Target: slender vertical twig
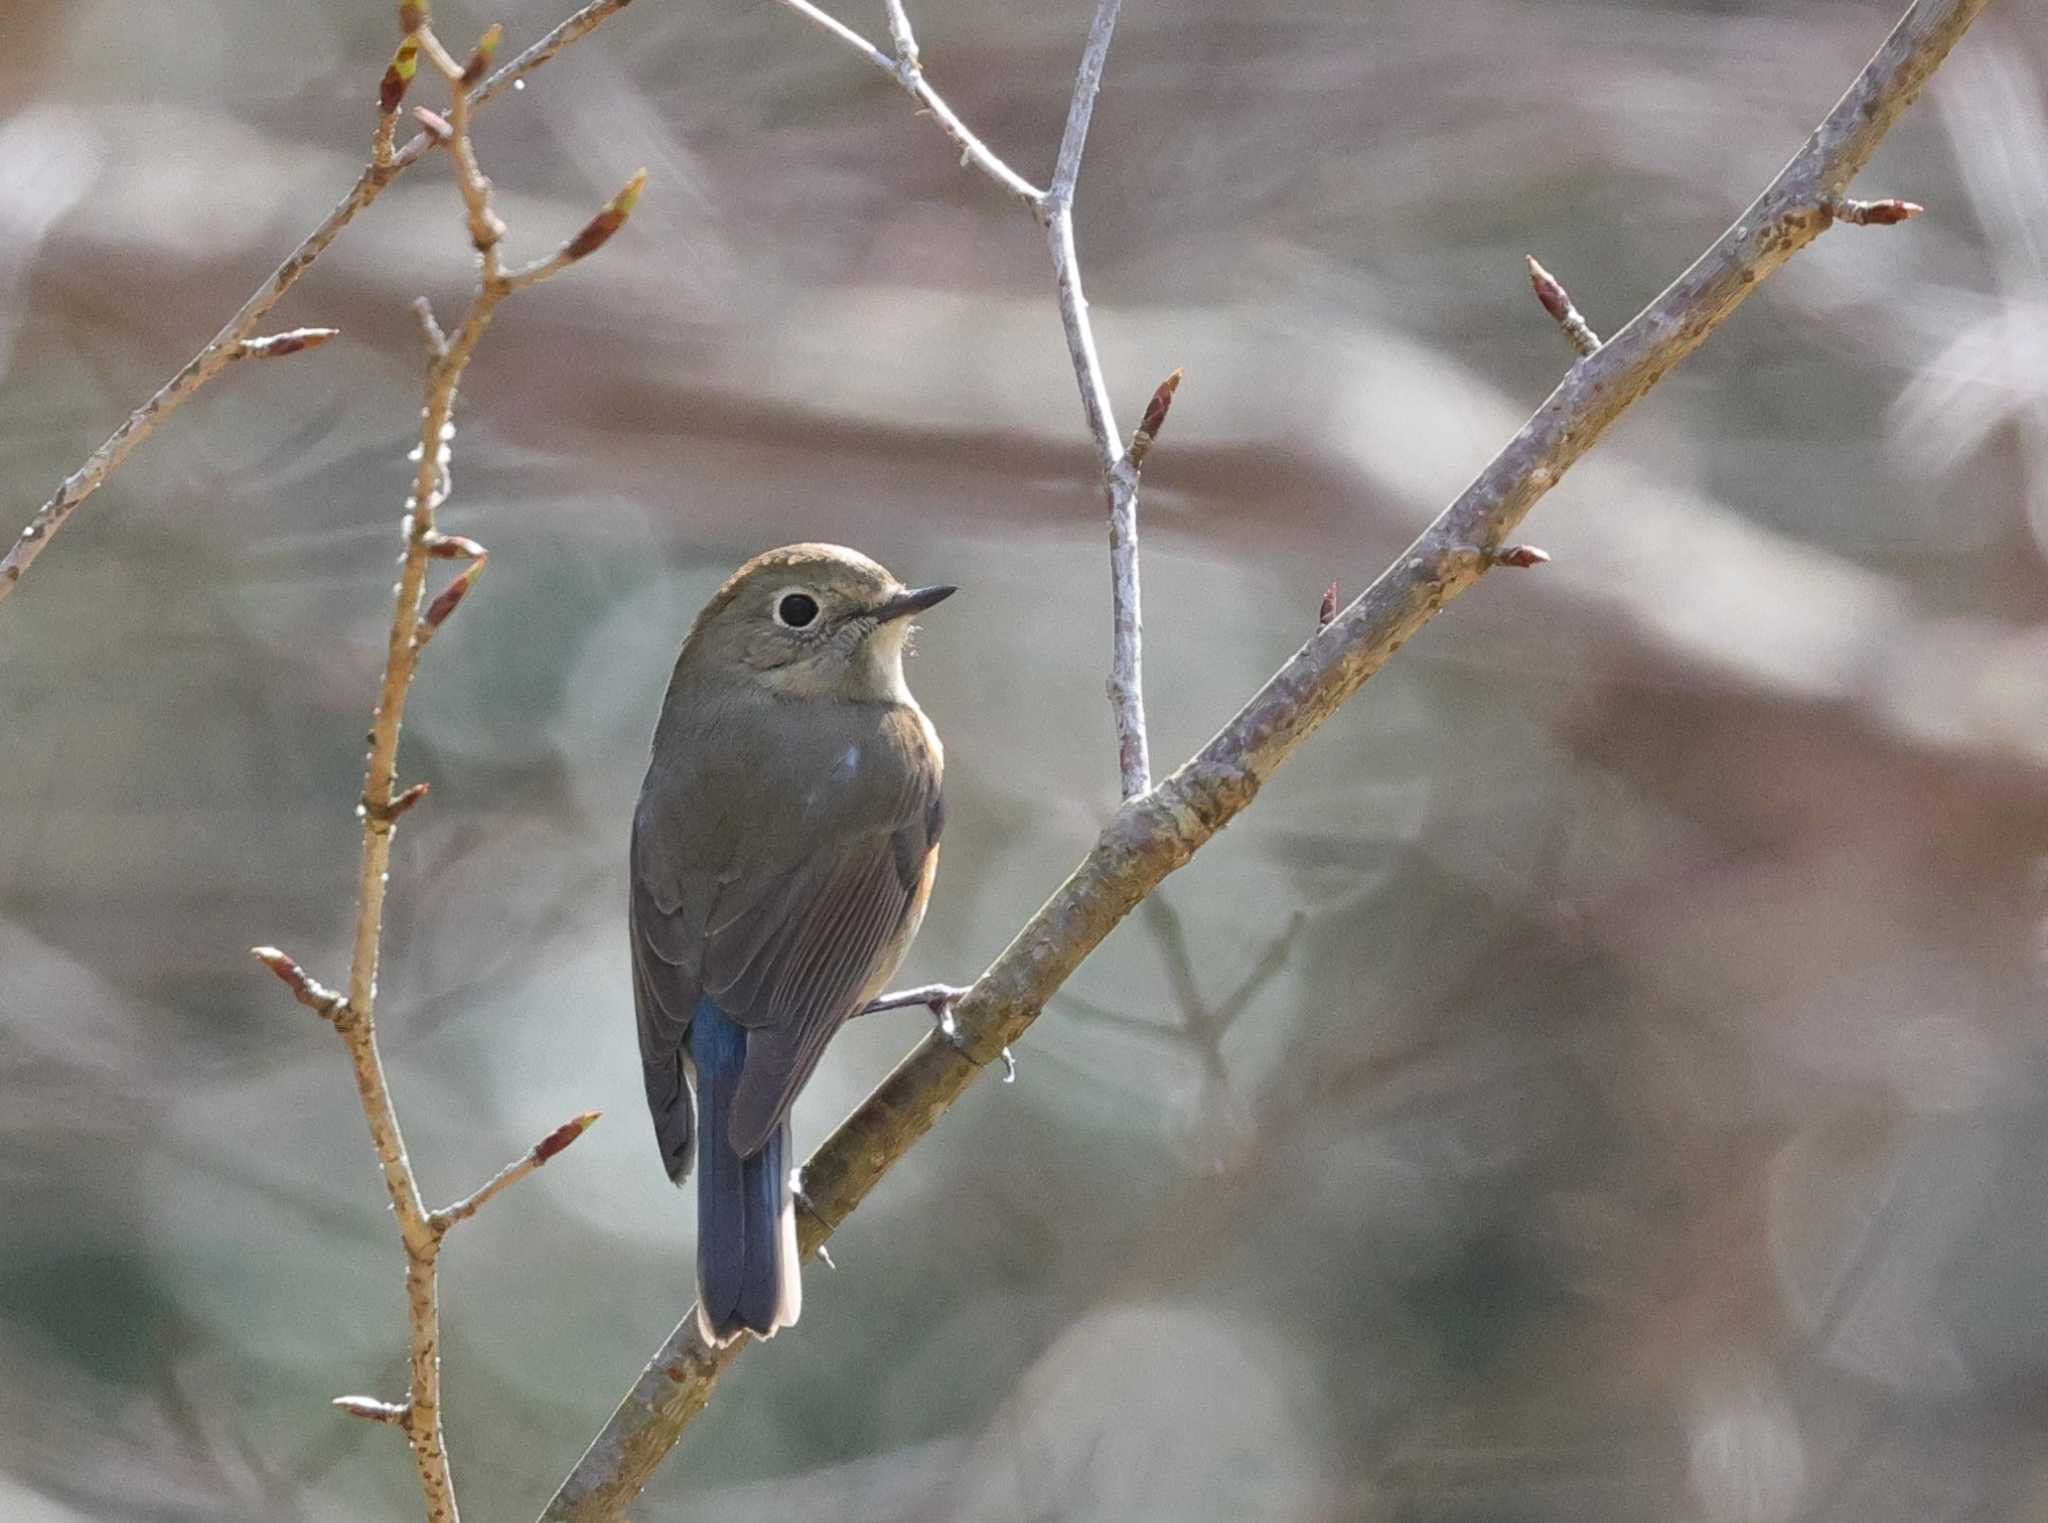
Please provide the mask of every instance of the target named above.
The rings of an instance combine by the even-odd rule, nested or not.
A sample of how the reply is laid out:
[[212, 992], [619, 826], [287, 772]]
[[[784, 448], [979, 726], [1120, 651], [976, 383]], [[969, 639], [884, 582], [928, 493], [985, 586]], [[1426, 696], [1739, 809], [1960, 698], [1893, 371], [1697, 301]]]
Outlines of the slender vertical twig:
[[1110, 536], [1112, 627], [1112, 659], [1107, 688], [1117, 735], [1120, 785], [1126, 799], [1150, 787], [1149, 752], [1142, 687], [1142, 624], [1139, 585], [1137, 496], [1140, 458], [1126, 448], [1117, 429], [1082, 284], [1075, 234], [1073, 201], [1094, 106], [1122, 0], [1098, 0], [1077, 73], [1049, 188], [1041, 191], [1022, 178], [971, 131], [926, 80], [919, 49], [903, 0], [885, 0], [894, 57], [808, 0], [780, 1], [875, 64], [913, 96], [962, 150], [962, 165], [974, 165], [1018, 199], [1043, 227], [1054, 272], [1062, 324], [1103, 483]]
[[1150, 787], [1149, 750], [1142, 685], [1142, 633], [1137, 508], [1138, 474], [1117, 428], [1082, 285], [1075, 231], [1073, 202], [1096, 98], [1122, 0], [1098, 0], [1077, 74], [1044, 212], [1059, 308], [1087, 424], [1097, 448], [1108, 514], [1111, 569], [1112, 656], [1107, 689], [1117, 733], [1120, 780], [1124, 797], [1134, 797]]
[[[552, 275], [601, 245], [623, 222], [644, 183], [644, 171], [555, 256], [508, 274], [500, 252], [504, 234], [471, 138], [472, 119], [497, 33], [495, 27], [466, 63], [458, 63], [427, 24], [424, 5], [402, 8], [409, 27], [400, 58], [427, 57], [451, 91], [448, 113], [418, 112], [431, 137], [445, 140], [479, 267], [478, 286], [460, 325], [445, 336], [422, 303], [427, 362], [413, 483], [402, 518], [403, 551], [357, 813], [362, 821], [350, 970], [345, 994], [325, 989], [275, 947], [254, 952], [305, 1003], [331, 1022], [346, 1042], [367, 1127], [404, 1248], [409, 1332], [407, 1393], [399, 1403], [354, 1395], [337, 1399], [345, 1412], [400, 1427], [411, 1447], [429, 1523], [459, 1523], [442, 1417], [438, 1256], [449, 1228], [574, 1141], [596, 1116], [568, 1122], [470, 1196], [440, 1211], [427, 1208], [409, 1157], [377, 1039], [375, 1008], [392, 842], [398, 823], [427, 793], [423, 783], [400, 790], [396, 770], [405, 708], [425, 648], [475, 584], [488, 559], [483, 546], [439, 531], [436, 515], [448, 497], [455, 408], [461, 380], [500, 303], [515, 291]], [[393, 117], [411, 73], [394, 65], [380, 102], [386, 119]], [[430, 601], [426, 595], [430, 565], [440, 559], [467, 563]]]

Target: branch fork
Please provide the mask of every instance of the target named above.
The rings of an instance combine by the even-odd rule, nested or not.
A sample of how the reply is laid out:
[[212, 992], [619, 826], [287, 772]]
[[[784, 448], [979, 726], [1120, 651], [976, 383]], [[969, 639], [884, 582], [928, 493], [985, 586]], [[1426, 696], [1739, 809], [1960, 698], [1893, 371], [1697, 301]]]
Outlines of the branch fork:
[[893, 56], [808, 0], [780, 2], [865, 57], [911, 95], [961, 150], [961, 164], [975, 166], [1020, 202], [1044, 231], [1053, 268], [1061, 315], [1087, 425], [1094, 440], [1111, 534], [1112, 669], [1106, 687], [1115, 725], [1121, 792], [1128, 800], [1152, 786], [1142, 687], [1142, 623], [1139, 588], [1137, 494], [1139, 469], [1171, 401], [1170, 383], [1153, 396], [1159, 413], [1134, 456], [1118, 434], [1081, 281], [1072, 207], [1092, 112], [1122, 0], [1098, 0], [1076, 78], [1050, 184], [1042, 190], [1018, 174], [971, 131], [926, 79], [914, 31], [902, 0], [884, 0]]
[[[0, 559], [0, 600], [8, 596], [68, 518], [114, 474], [126, 459], [171, 413], [236, 362], [266, 316], [358, 214], [435, 145], [424, 131], [401, 147], [394, 146], [397, 101], [386, 111], [380, 86], [379, 117], [368, 164], [323, 221], [257, 287], [213, 338], [113, 432], [42, 504]], [[473, 93], [472, 106], [479, 107], [524, 82], [525, 77], [633, 2], [629, 0], [590, 0], [487, 78]]]
[[[1116, 812], [1084, 859], [954, 1007], [958, 1026], [977, 1052], [1018, 1040], [1080, 964], [1124, 917], [1252, 801], [1271, 774], [1411, 637], [1494, 564], [1542, 564], [1534, 546], [1501, 547], [1529, 510], [1654, 382], [1691, 353], [1767, 277], [1825, 229], [1816, 187], [1848, 183], [1988, 1], [1918, 0], [1806, 144], [1756, 201], [1682, 276], [1609, 340], [1578, 360], [1516, 435], [1380, 578], [1340, 611], [1334, 587], [1324, 597], [1323, 625], [1197, 754]], [[688, 1316], [652, 1358], [542, 1515], [542, 1523], [615, 1523], [746, 1345], [707, 1351]], [[799, 1246], [813, 1252], [824, 1239], [823, 1221], [845, 1222], [893, 1164], [923, 1137], [982, 1072], [949, 1043], [921, 1042], [804, 1165], [805, 1188], [816, 1212], [799, 1219]]]
[[[402, 97], [423, 57], [444, 79], [451, 95], [446, 115], [414, 108], [430, 139], [446, 143], [470, 238], [479, 254], [479, 279], [468, 309], [452, 334], [444, 333], [424, 300], [415, 304], [428, 353], [415, 470], [402, 521], [403, 554], [357, 813], [362, 827], [350, 972], [346, 993], [327, 989], [278, 948], [258, 947], [254, 953], [301, 1001], [335, 1025], [348, 1048], [364, 1115], [405, 1252], [410, 1376], [405, 1398], [395, 1403], [368, 1396], [339, 1397], [335, 1405], [352, 1415], [397, 1426], [407, 1435], [430, 1523], [459, 1523], [442, 1423], [437, 1258], [450, 1228], [570, 1146], [598, 1117], [589, 1112], [557, 1128], [473, 1193], [439, 1209], [428, 1209], [407, 1153], [377, 1041], [375, 999], [393, 835], [400, 820], [429, 794], [426, 783], [397, 788], [397, 757], [404, 710], [424, 649], [471, 592], [489, 559], [483, 545], [438, 529], [435, 516], [450, 492], [449, 462], [459, 384], [501, 300], [555, 274], [594, 251], [623, 225], [645, 182], [644, 170], [556, 255], [514, 272], [505, 270], [500, 252], [505, 233], [471, 138], [472, 114], [490, 88], [482, 83], [503, 32], [494, 25], [462, 63], [437, 39], [424, 4], [408, 3], [401, 12], [405, 37], [384, 80], [372, 171], [388, 178], [404, 157], [390, 152], [391, 129]], [[430, 561], [457, 560], [466, 563], [430, 601], [426, 594]]]

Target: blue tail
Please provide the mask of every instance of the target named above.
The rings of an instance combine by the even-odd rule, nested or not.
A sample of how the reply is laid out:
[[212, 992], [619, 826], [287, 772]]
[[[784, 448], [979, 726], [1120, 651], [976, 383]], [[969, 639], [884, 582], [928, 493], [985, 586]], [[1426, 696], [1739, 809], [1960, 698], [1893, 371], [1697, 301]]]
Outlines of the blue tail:
[[731, 1108], [739, 1087], [747, 1034], [705, 998], [698, 1007], [687, 1038], [697, 1077], [698, 1235], [697, 1239], [698, 1321], [707, 1341], [723, 1345], [747, 1329], [763, 1337], [796, 1321], [800, 1303], [788, 1161], [789, 1125], [786, 1119], [755, 1156], [742, 1158], [729, 1142]]

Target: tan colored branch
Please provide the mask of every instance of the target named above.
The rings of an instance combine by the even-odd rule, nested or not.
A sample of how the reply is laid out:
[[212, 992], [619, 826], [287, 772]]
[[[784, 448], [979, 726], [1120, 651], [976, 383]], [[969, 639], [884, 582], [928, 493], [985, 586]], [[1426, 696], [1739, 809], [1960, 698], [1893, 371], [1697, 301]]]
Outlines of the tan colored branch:
[[[1085, 858], [954, 1008], [958, 1039], [929, 1034], [812, 1156], [803, 1176], [811, 1211], [799, 1223], [803, 1251], [815, 1251], [1009, 1043], [1019, 1039], [1074, 970], [1130, 911], [1247, 805], [1292, 752], [1448, 602], [1479, 580], [1504, 537], [1625, 410], [1698, 346], [1766, 278], [1837, 218], [1831, 206], [1988, 0], [1924, 0], [1913, 6], [1813, 136], [1750, 208], [1684, 274], [1593, 355], [1581, 360], [1480, 475], [1362, 595], [1334, 615], [1196, 755], [1153, 789], [1124, 803]], [[707, 1350], [688, 1314], [654, 1356], [543, 1514], [543, 1523], [607, 1523], [621, 1514], [748, 1342]]]
[[[518, 277], [506, 274], [498, 251], [504, 234], [470, 136], [480, 80], [497, 39], [495, 27], [466, 62], [458, 63], [432, 32], [423, 7], [414, 5], [406, 18], [411, 57], [426, 56], [451, 90], [444, 129], [467, 228], [481, 255], [477, 290], [455, 332], [444, 335], [424, 303], [417, 304], [428, 352], [415, 475], [402, 522], [404, 545], [358, 811], [362, 826], [350, 974], [345, 995], [326, 989], [274, 947], [254, 952], [303, 1002], [332, 1021], [346, 1042], [370, 1139], [382, 1172], [405, 1254], [409, 1336], [409, 1387], [401, 1403], [361, 1395], [338, 1398], [337, 1405], [353, 1415], [391, 1423], [403, 1430], [412, 1450], [429, 1523], [459, 1523], [442, 1419], [437, 1258], [448, 1229], [573, 1142], [597, 1118], [591, 1113], [564, 1125], [475, 1193], [441, 1210], [427, 1209], [408, 1155], [377, 1040], [375, 1006], [392, 841], [399, 820], [428, 793], [424, 783], [398, 789], [397, 764], [404, 711], [425, 648], [477, 581], [489, 558], [481, 544], [439, 531], [436, 517], [450, 490], [449, 464], [460, 381], [499, 304], [515, 290], [557, 272], [603, 241], [580, 234], [563, 253]], [[426, 596], [429, 566], [447, 558], [468, 562], [430, 602]], [[626, 215], [617, 198], [597, 217], [615, 231]], [[393, 116], [398, 105], [387, 75], [383, 114]], [[628, 187], [636, 197], [645, 172]]]
[[[237, 360], [267, 314], [360, 211], [373, 203], [388, 185], [434, 146], [428, 133], [419, 133], [400, 149], [392, 149], [397, 99], [384, 106], [385, 90], [380, 90], [380, 113], [369, 165], [328, 215], [250, 296], [207, 345], [106, 439], [36, 512], [0, 560], [0, 600], [6, 597], [74, 511], [104, 483], [163, 420]], [[492, 75], [471, 97], [471, 108], [481, 107], [629, 4], [632, 0], [592, 0]]]
[[508, 1165], [474, 1193], [429, 1214], [429, 1223], [437, 1234], [445, 1234], [455, 1223], [473, 1217], [483, 1205], [507, 1188], [543, 1166], [573, 1143], [601, 1118], [601, 1112], [583, 1113], [553, 1130], [522, 1157]]

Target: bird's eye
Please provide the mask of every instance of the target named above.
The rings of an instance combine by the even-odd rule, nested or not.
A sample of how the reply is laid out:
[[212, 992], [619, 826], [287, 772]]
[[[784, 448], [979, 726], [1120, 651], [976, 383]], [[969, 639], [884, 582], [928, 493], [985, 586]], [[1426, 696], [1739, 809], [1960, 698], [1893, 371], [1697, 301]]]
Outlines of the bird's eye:
[[774, 610], [776, 621], [791, 629], [802, 629], [812, 624], [818, 616], [819, 606], [816, 600], [806, 593], [793, 592], [785, 595], [778, 600]]

